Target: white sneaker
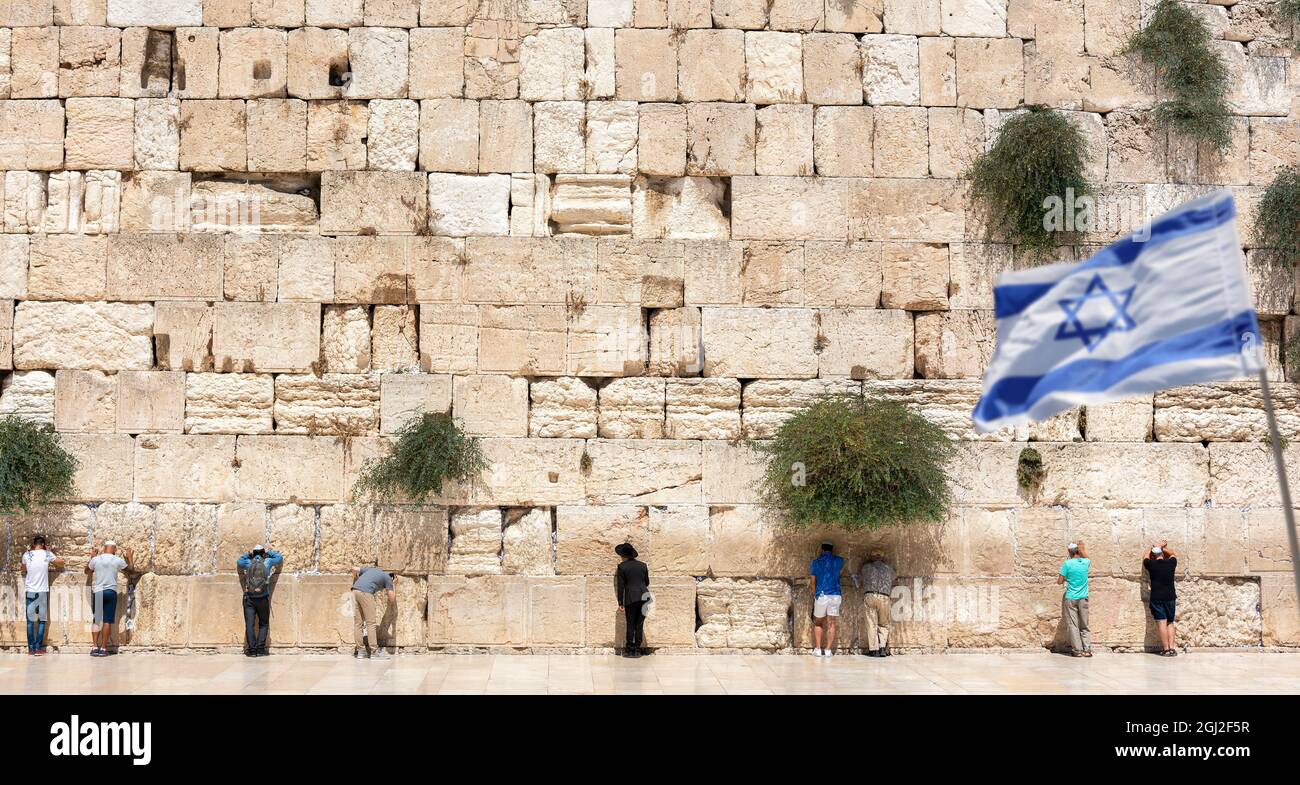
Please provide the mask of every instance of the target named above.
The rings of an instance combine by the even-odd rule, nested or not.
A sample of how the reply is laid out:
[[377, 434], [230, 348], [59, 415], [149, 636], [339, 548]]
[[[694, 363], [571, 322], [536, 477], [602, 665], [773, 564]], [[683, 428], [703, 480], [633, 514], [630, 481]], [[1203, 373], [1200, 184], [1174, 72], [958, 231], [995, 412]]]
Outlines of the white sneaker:
[[832, 657], [834, 654], [833, 650], [829, 649], [825, 649], [823, 655], [823, 656], [828, 657]]
[[815, 657], [819, 657], [823, 656], [823, 651], [819, 648], [814, 648], [811, 653]]

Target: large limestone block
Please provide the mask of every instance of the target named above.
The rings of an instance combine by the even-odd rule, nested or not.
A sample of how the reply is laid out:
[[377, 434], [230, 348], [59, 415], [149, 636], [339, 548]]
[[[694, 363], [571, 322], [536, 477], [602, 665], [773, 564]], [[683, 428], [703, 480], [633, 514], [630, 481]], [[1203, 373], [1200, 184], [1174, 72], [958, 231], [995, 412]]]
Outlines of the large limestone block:
[[641, 308], [634, 306], [605, 306], [597, 305], [584, 308], [569, 319], [566, 347], [565, 375], [593, 377], [606, 376], [635, 376], [643, 373], [646, 361], [646, 332]]
[[371, 506], [363, 504], [337, 504], [319, 508], [319, 569], [323, 572], [348, 572], [356, 566], [375, 564], [377, 554], [375, 537], [374, 510]]
[[446, 570], [448, 559], [448, 512], [445, 507], [419, 506], [412, 507], [382, 506], [376, 509], [374, 519], [378, 566], [385, 570], [406, 573], [442, 572]]
[[1254, 510], [1246, 511], [1246, 554], [1247, 568], [1252, 572], [1290, 571], [1292, 563], [1287, 532], [1287, 525], [1282, 510]]
[[521, 100], [490, 101], [479, 101], [479, 151], [478, 172], [519, 173], [531, 172], [533, 168], [533, 149], [532, 130], [533, 122], [532, 105]]
[[737, 239], [810, 240], [843, 240], [848, 236], [850, 188], [846, 180], [834, 178], [735, 177], [732, 181], [732, 236]]
[[633, 240], [611, 239], [598, 242], [597, 300], [602, 303], [637, 304], [649, 308], [672, 308], [682, 305], [684, 282], [683, 276], [684, 244], [675, 241]]
[[818, 375], [824, 377], [847, 376], [854, 379], [883, 378], [910, 378], [913, 373], [913, 349], [914, 341], [911, 315], [908, 311], [840, 308], [819, 310], [817, 316], [817, 347]]
[[358, 436], [377, 432], [379, 424], [380, 381], [378, 377], [353, 374], [326, 373], [321, 376], [281, 374], [276, 376], [275, 387], [276, 400], [274, 413], [277, 433], [317, 435]]
[[205, 302], [159, 302], [155, 308], [154, 334], [158, 365], [161, 369], [184, 371], [210, 371], [213, 364], [210, 352], [212, 328], [212, 308]]
[[[1201, 506], [1209, 496], [1210, 455], [1206, 448], [1192, 444], [1166, 444], [1158, 445], [1076, 443], [1042, 446], [1038, 448], [1047, 471], [1039, 498], [1050, 503], [1115, 508], [1139, 506]], [[1114, 483], [1116, 467], [1120, 467], [1125, 480], [1121, 483]]]
[[20, 371], [5, 377], [0, 387], [0, 413], [7, 415], [17, 415], [24, 418], [49, 423], [53, 423], [55, 411], [55, 374], [44, 371]]
[[746, 32], [745, 37], [745, 60], [748, 99], [755, 104], [802, 103], [804, 97], [802, 36], [796, 33], [780, 32]]
[[597, 391], [581, 379], [570, 377], [533, 381], [529, 386], [528, 435], [545, 438], [595, 438], [597, 434]]
[[362, 101], [323, 101], [308, 103], [307, 167], [309, 171], [324, 171], [362, 169], [366, 167], [367, 157], [366, 137], [369, 131], [369, 105]]
[[138, 27], [171, 28], [202, 25], [203, 21], [203, 0], [107, 0], [106, 22], [112, 27]]
[[[191, 225], [191, 173], [142, 171], [130, 174], [123, 180], [119, 216], [121, 232], [185, 232]], [[137, 165], [143, 167], [163, 166], [163, 162], [140, 158], [138, 154]], [[176, 167], [177, 149], [172, 148], [167, 166]]]
[[[456, 98], [445, 98], [421, 101], [421, 113], [419, 165], [422, 170], [471, 174], [478, 172], [479, 154], [479, 111], [478, 102]], [[547, 137], [541, 136], [541, 161], [545, 161]]]
[[[1154, 400], [1154, 434], [1156, 440], [1164, 442], [1195, 442], [1218, 441], [1255, 442], [1267, 440], [1268, 428], [1263, 409], [1264, 402], [1257, 382], [1228, 382], [1175, 388], [1157, 393]], [[1282, 385], [1273, 392], [1273, 403], [1283, 438], [1294, 438], [1300, 431], [1300, 401], [1291, 385]]]
[[215, 236], [178, 234], [174, 235], [120, 235], [110, 238], [108, 249], [107, 297], [116, 300], [220, 300], [223, 274], [223, 239]]
[[413, 171], [416, 167], [419, 148], [419, 106], [417, 102], [406, 100], [377, 100], [371, 103], [371, 108], [367, 155], [370, 168], [397, 171]]
[[671, 439], [738, 439], [740, 435], [740, 418], [741, 386], [737, 379], [668, 379], [666, 385], [666, 409], [665, 436]]
[[783, 580], [750, 580], [727, 578], [711, 578], [699, 582], [696, 587], [698, 612], [702, 624], [696, 631], [696, 644], [706, 648], [783, 649], [790, 645], [789, 617], [791, 601], [790, 585]]
[[179, 164], [181, 169], [199, 172], [245, 171], [247, 167], [247, 121], [244, 101], [240, 100], [186, 100], [181, 103]]
[[156, 510], [154, 536], [154, 570], [164, 574], [191, 575], [195, 573], [209, 573], [215, 570], [214, 556], [218, 545], [217, 506], [210, 504], [166, 503], [158, 505]]
[[[241, 585], [237, 575], [206, 575], [192, 577], [189, 612], [193, 617], [190, 622], [189, 647], [217, 647], [242, 646], [246, 640], [242, 603], [232, 600], [240, 595]], [[286, 592], [277, 591], [274, 583], [271, 598], [273, 620], [268, 631], [268, 645], [292, 643], [292, 639], [286, 640], [282, 637], [284, 626], [277, 623], [284, 604]]]
[[117, 417], [116, 410], [117, 379], [115, 374], [109, 374], [99, 371], [62, 370], [56, 373], [54, 423], [59, 432], [110, 432], [115, 430]]
[[13, 321], [13, 300], [0, 301], [0, 370], [12, 369]]
[[67, 118], [65, 166], [81, 169], [106, 169], [129, 170], [134, 168], [134, 102], [129, 99], [115, 98], [69, 98], [65, 103]]
[[423, 174], [399, 172], [327, 172], [322, 175], [321, 216], [321, 231], [330, 234], [415, 234], [423, 231], [428, 211], [428, 195]]
[[630, 233], [632, 221], [632, 205], [629, 176], [621, 174], [597, 175], [561, 175], [556, 176], [551, 201], [550, 219], [556, 232], [562, 234], [609, 235]]
[[65, 109], [59, 100], [0, 100], [0, 167], [11, 170], [54, 170], [62, 167], [64, 158], [64, 133]]
[[469, 238], [465, 246], [466, 258], [461, 299], [467, 302], [500, 304], [511, 303], [573, 303], [576, 299], [590, 304], [596, 299], [593, 284], [596, 274], [597, 257], [595, 243], [574, 238], [557, 240], [526, 238]]
[[650, 339], [648, 372], [654, 375], [671, 376], [692, 376], [701, 372], [703, 364], [700, 309], [692, 307], [656, 310], [650, 314]]
[[755, 149], [755, 173], [765, 175], [798, 176], [812, 175], [814, 168], [814, 136], [813, 107], [806, 105], [771, 105], [756, 112]]
[[725, 101], [734, 102], [743, 100], [746, 76], [745, 53], [745, 33], [739, 30], [710, 30], [685, 30], [681, 43], [678, 82], [683, 101]]
[[639, 104], [637, 163], [638, 170], [646, 174], [662, 176], [681, 176], [685, 173], [687, 122], [686, 107], [678, 104]]
[[1261, 577], [1260, 586], [1260, 608], [1262, 619], [1262, 641], [1264, 646], [1300, 646], [1300, 624], [1296, 620], [1300, 618], [1293, 579], [1283, 575], [1266, 575]]
[[935, 379], [978, 378], [982, 376], [992, 355], [996, 341], [996, 322], [991, 311], [978, 310], [962, 310], [918, 314], [915, 320], [916, 340], [916, 371], [926, 378]]
[[287, 58], [286, 83], [288, 96], [305, 99], [341, 99], [345, 88], [343, 76], [348, 70], [348, 49], [347, 32], [342, 30], [326, 30], [315, 27], [308, 27], [290, 31], [287, 38]]
[[28, 272], [30, 256], [30, 239], [20, 235], [0, 235], [0, 296], [8, 300], [28, 298]]
[[588, 102], [582, 137], [585, 143], [585, 172], [599, 174], [631, 174], [637, 171], [637, 161], [638, 105], [631, 101]]
[[[236, 573], [238, 558], [250, 552], [255, 545], [267, 543], [271, 517], [267, 506], [259, 503], [225, 503], [218, 506], [216, 514], [217, 529], [216, 566], [217, 573]], [[296, 572], [302, 565], [288, 563], [289, 569]]]
[[483, 306], [480, 311], [479, 348], [478, 370], [489, 373], [503, 373], [519, 375], [565, 375], [567, 330], [565, 308], [558, 305], [520, 305], [516, 306]]
[[219, 98], [250, 98], [281, 97], [286, 94], [287, 76], [287, 33], [281, 30], [258, 28], [242, 28], [222, 31], [220, 40]]
[[[409, 244], [405, 238], [364, 236], [340, 238], [330, 243], [335, 262], [334, 300], [339, 302], [360, 303], [382, 303], [399, 304], [412, 302], [411, 282], [407, 264]], [[423, 224], [425, 218], [422, 212], [412, 211], [409, 215], [412, 224]], [[424, 193], [422, 188], [411, 193]]]
[[883, 275], [882, 306], [886, 308], [899, 308], [911, 311], [944, 310], [948, 309], [949, 273], [949, 259], [948, 246], [943, 244], [897, 243], [885, 243], [882, 269]]
[[558, 507], [556, 511], [556, 572], [562, 574], [589, 575], [611, 573], [618, 560], [613, 548], [628, 541], [643, 555], [648, 555], [650, 547], [647, 510], [642, 506], [616, 504], [606, 506]]
[[199, 434], [264, 434], [273, 431], [274, 382], [271, 374], [213, 373], [188, 373], [185, 379], [185, 432]]
[[123, 371], [118, 372], [117, 417], [117, 431], [125, 433], [160, 432], [180, 433], [183, 429], [185, 405], [185, 374], [180, 371]]
[[174, 75], [177, 97], [184, 99], [214, 99], [218, 96], [219, 80], [219, 50], [220, 30], [212, 27], [188, 27], [183, 29], [178, 29], [175, 38], [176, 49]]
[[409, 82], [409, 36], [407, 30], [381, 27], [358, 27], [349, 30], [349, 55], [351, 71], [351, 80], [345, 92], [347, 97], [353, 99], [387, 99], [407, 97]]
[[[652, 580], [653, 614], [646, 617], [644, 624], [644, 643], [647, 648], [695, 648], [696, 580], [690, 577], [662, 577], [657, 571]], [[626, 638], [626, 615], [619, 611], [611, 577], [586, 577], [586, 646], [594, 648], [621, 648]]]
[[129, 501], [133, 495], [132, 454], [134, 441], [127, 434], [66, 434], [61, 437], [61, 443], [78, 461], [74, 482], [75, 493], [68, 500], [103, 501]]
[[38, 235], [32, 239], [30, 254], [30, 266], [27, 272], [27, 299], [77, 301], [105, 299], [108, 239], [73, 235]]
[[147, 369], [153, 366], [152, 340], [153, 306], [146, 304], [39, 302], [22, 302], [15, 309], [13, 333], [14, 367], [19, 369], [64, 368], [110, 370], [125, 369]]
[[975, 431], [970, 415], [981, 394], [982, 386], [978, 380], [879, 380], [867, 382], [865, 386], [867, 394], [904, 403], [927, 419], [943, 428], [952, 438], [962, 440], [1008, 441], [1028, 438], [1028, 428], [1005, 428], [992, 433], [980, 434]]
[[1087, 406], [1085, 436], [1088, 441], [1109, 442], [1145, 442], [1151, 440], [1153, 429], [1153, 400], [1149, 395], [1138, 398]]
[[389, 371], [418, 370], [418, 317], [416, 309], [408, 306], [380, 305], [375, 308], [371, 341], [371, 363], [374, 370]]
[[452, 413], [466, 433], [477, 436], [523, 437], [528, 435], [529, 399], [529, 385], [527, 379], [495, 375], [456, 376], [454, 380]]
[[508, 576], [484, 576], [480, 577], [432, 577], [429, 582], [429, 636], [431, 645], [440, 646], [450, 644], [572, 646], [582, 646], [585, 629], [585, 582], [580, 578], [559, 578]]
[[[350, 591], [352, 576], [326, 575], [299, 575], [294, 578], [281, 580], [284, 589], [292, 585], [292, 603], [288, 610], [290, 618], [282, 620], [289, 623], [291, 640], [299, 646], [336, 648], [353, 644], [353, 602]], [[276, 625], [273, 618], [271, 634], [276, 635]]]
[[112, 233], [120, 230], [121, 173], [105, 171], [87, 172], [63, 172], [51, 174], [48, 181], [47, 207], [43, 227], [47, 233], [77, 233], [89, 235]]
[[957, 66], [957, 105], [961, 107], [1012, 109], [1024, 102], [1025, 90], [1023, 47], [1019, 38], [957, 38], [955, 54]]
[[875, 105], [916, 105], [920, 99], [919, 49], [916, 37], [907, 35], [882, 35], [864, 35], [861, 40], [862, 54], [862, 85], [868, 103]]
[[817, 107], [814, 122], [814, 162], [818, 175], [837, 177], [869, 177], [874, 173], [873, 142], [875, 109], [861, 106]]
[[762, 380], [748, 383], [744, 386], [741, 409], [744, 437], [751, 439], [762, 439], [774, 436], [778, 428], [792, 415], [815, 402], [820, 396], [837, 394], [846, 395], [855, 395], [861, 390], [861, 383], [848, 379], [813, 379], [797, 381], [777, 380], [768, 381]]
[[59, 33], [59, 93], [62, 97], [79, 96], [112, 96], [117, 94], [121, 59], [121, 32], [115, 29], [95, 26], [69, 26]]
[[705, 352], [705, 375], [750, 378], [810, 378], [817, 375], [817, 355], [813, 352], [817, 339], [816, 311], [800, 308], [766, 309], [723, 307], [707, 307], [702, 309], [702, 329]]
[[688, 104], [687, 175], [715, 176], [750, 175], [754, 173], [756, 115], [754, 106], [747, 104], [709, 103]]
[[369, 308], [365, 306], [326, 306], [322, 320], [322, 358], [324, 371], [336, 373], [362, 373], [370, 369], [370, 330]]
[[251, 172], [296, 172], [306, 169], [306, 138], [308, 111], [307, 102], [296, 99], [268, 99], [250, 100], [247, 105], [247, 132], [249, 136], [249, 152], [248, 167]]
[[586, 478], [582, 469], [583, 440], [574, 439], [515, 439], [490, 437], [482, 439], [481, 448], [491, 467], [473, 482], [472, 497], [473, 503], [509, 506], [539, 506], [582, 503], [585, 498]]
[[625, 378], [614, 380], [599, 390], [599, 435], [603, 438], [657, 439], [662, 437], [664, 432], [666, 397], [664, 380], [651, 378]]
[[135, 499], [144, 502], [173, 502], [198, 500], [220, 502], [233, 501], [235, 492], [235, 438], [231, 436], [207, 435], [148, 435], [137, 437], [134, 453]]
[[929, 242], [948, 242], [961, 239], [965, 231], [964, 185], [959, 181], [879, 178], [855, 181], [856, 186], [849, 195], [848, 211], [851, 236], [865, 239], [894, 240], [911, 240]]
[[547, 173], [585, 171], [586, 153], [584, 144], [575, 144], [575, 140], [583, 139], [582, 126], [586, 117], [585, 104], [580, 101], [546, 101], [534, 105], [534, 171]]
[[136, 589], [138, 610], [131, 636], [131, 643], [143, 647], [184, 647], [188, 644], [189, 625], [191, 620], [189, 611], [191, 580], [188, 576], [166, 576], [151, 572], [141, 577]]
[[581, 27], [539, 29], [536, 34], [524, 38], [520, 46], [520, 65], [519, 84], [520, 98], [527, 101], [578, 100], [584, 98], [582, 82], [585, 68], [585, 36]]
[[658, 101], [676, 101], [678, 96], [678, 38], [671, 30], [626, 28], [615, 31], [616, 86], [615, 95], [622, 100], [649, 102]]
[[1261, 585], [1251, 580], [1227, 578], [1218, 579], [1191, 578], [1178, 581], [1179, 604], [1178, 623], [1178, 638], [1190, 646], [1224, 647], [1229, 646], [1255, 646], [1262, 636], [1261, 601]]
[[291, 436], [240, 436], [236, 459], [238, 464], [237, 493], [240, 500], [295, 503], [334, 502], [343, 498], [343, 439], [331, 437]]
[[435, 173], [429, 176], [429, 206], [430, 224], [435, 234], [456, 237], [479, 235], [506, 236], [509, 232], [510, 177], [502, 174], [466, 175]]
[[810, 33], [803, 36], [803, 76], [806, 99], [809, 103], [821, 105], [838, 104], [856, 105], [863, 102], [863, 86], [859, 73], [862, 66], [862, 57], [856, 37], [845, 33]]
[[473, 372], [478, 370], [479, 334], [479, 306], [425, 305], [420, 308], [420, 333], [419, 340], [421, 369], [427, 373]]
[[648, 524], [649, 552], [644, 558], [652, 573], [703, 575], [709, 570], [710, 524], [709, 508], [704, 505], [665, 505], [650, 507]]
[[953, 500], [956, 505], [983, 506], [1022, 506], [1023, 502], [1016, 476], [1019, 455], [1024, 445], [1012, 443], [961, 442], [957, 446], [957, 451], [947, 468]]
[[611, 440], [602, 439], [588, 442], [586, 451], [590, 460], [590, 469], [587, 476], [586, 493], [589, 502], [599, 504], [651, 504], [696, 503], [700, 501], [702, 471], [701, 460], [701, 446], [695, 442], [662, 440], [622, 439]]
[[553, 575], [555, 571], [553, 551], [553, 528], [550, 510], [544, 508], [512, 511], [507, 515], [505, 528], [502, 537], [501, 560], [502, 571], [507, 574], [528, 575]]
[[132, 549], [135, 569], [141, 572], [152, 571], [152, 546], [155, 512], [153, 507], [135, 502], [105, 502], [95, 509], [92, 538], [98, 544], [110, 539], [116, 542], [120, 553]]
[[318, 305], [309, 303], [243, 303], [221, 302], [214, 305], [213, 354], [216, 367], [219, 371], [268, 372], [308, 372], [318, 362], [320, 353], [320, 310]]
[[404, 374], [386, 374], [382, 377], [380, 406], [381, 422], [381, 434], [395, 434], [413, 418], [426, 413], [446, 413], [450, 411], [452, 400], [452, 377], [444, 375]]
[[342, 244], [322, 238], [292, 239], [280, 246], [274, 270], [276, 277], [276, 296], [280, 302], [328, 302], [335, 300], [336, 268], [336, 252], [343, 251]]
[[875, 243], [857, 242], [812, 241], [804, 243], [803, 290], [805, 304], [812, 306], [835, 307], [853, 306], [874, 307], [879, 304], [882, 280], [882, 245]]
[[461, 96], [464, 89], [464, 62], [465, 34], [463, 28], [423, 28], [410, 30], [411, 81], [409, 87], [410, 97], [416, 99], [455, 97]]
[[727, 212], [727, 186], [725, 178], [692, 177], [676, 178], [656, 178], [638, 177], [633, 182], [633, 235], [638, 238], [674, 238], [692, 240], [727, 239], [731, 233], [731, 219]]
[[[1215, 505], [1221, 507], [1281, 508], [1280, 492], [1270, 448], [1264, 443], [1216, 443], [1209, 445], [1210, 467], [1210, 492]], [[1288, 468], [1288, 481], [1294, 486], [1297, 480], [1296, 472], [1292, 467], [1300, 453], [1289, 445], [1283, 454]]]
[[451, 544], [445, 571], [450, 574], [469, 575], [497, 574], [502, 572], [502, 557], [504, 518], [501, 510], [495, 507], [485, 508], [463, 508], [454, 510], [450, 517]]
[[761, 481], [766, 465], [766, 459], [761, 452], [742, 442], [711, 440], [703, 442], [703, 494], [706, 501], [712, 504], [757, 504], [761, 499]]
[[928, 125], [928, 111], [922, 107], [880, 107], [875, 110], [873, 137], [874, 171], [904, 177], [924, 177], [929, 174], [927, 129]]

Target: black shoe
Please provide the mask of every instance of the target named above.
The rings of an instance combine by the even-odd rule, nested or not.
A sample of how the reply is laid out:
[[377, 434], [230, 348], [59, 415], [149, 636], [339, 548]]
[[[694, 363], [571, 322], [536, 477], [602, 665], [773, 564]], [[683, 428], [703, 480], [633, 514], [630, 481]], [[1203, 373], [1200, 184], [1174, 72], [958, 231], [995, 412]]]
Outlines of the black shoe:
[[885, 657], [893, 656], [888, 646], [887, 646], [882, 649], [880, 656]]

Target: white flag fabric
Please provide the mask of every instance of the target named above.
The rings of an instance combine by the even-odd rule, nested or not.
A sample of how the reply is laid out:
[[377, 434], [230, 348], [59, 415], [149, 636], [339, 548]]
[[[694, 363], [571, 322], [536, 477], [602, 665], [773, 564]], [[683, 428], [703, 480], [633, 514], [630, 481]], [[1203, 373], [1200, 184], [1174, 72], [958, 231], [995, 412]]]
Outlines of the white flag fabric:
[[1191, 383], [1242, 378], [1259, 372], [1259, 329], [1235, 224], [1236, 210], [1230, 190], [1222, 189], [1184, 204], [1082, 262], [1057, 264], [999, 275], [994, 288], [998, 343], [985, 375], [983, 393], [972, 415], [979, 433], [1041, 419], [1078, 405], [1099, 403]]

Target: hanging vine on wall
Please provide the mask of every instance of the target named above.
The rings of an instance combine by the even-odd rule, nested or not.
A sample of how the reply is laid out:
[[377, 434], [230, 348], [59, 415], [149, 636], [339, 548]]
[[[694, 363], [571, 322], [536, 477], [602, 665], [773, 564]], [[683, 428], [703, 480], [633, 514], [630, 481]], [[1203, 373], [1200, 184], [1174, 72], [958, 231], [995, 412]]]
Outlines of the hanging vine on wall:
[[1216, 151], [1225, 152], [1231, 148], [1232, 115], [1227, 98], [1230, 82], [1230, 71], [1220, 55], [1213, 49], [1210, 31], [1198, 15], [1177, 0], [1161, 0], [1147, 25], [1131, 36], [1122, 52], [1137, 54], [1144, 62], [1153, 67], [1165, 98], [1155, 106], [1155, 119], [1161, 127], [1185, 137], [1211, 145]]
[[923, 521], [937, 522], [945, 520], [950, 501], [945, 467], [955, 448], [943, 429], [898, 402], [858, 396], [826, 396], [792, 416], [781, 425], [773, 439], [749, 443], [766, 459], [761, 491], [766, 503], [781, 513], [788, 526], [798, 529], [827, 524], [850, 531]]
[[1086, 178], [1087, 144], [1082, 132], [1062, 114], [1049, 109], [1032, 108], [1012, 117], [1004, 123], [993, 146], [973, 162], [965, 176], [971, 180], [971, 194], [987, 227], [986, 240], [1008, 242], [1035, 258], [1042, 258], [1057, 247], [1077, 242], [1079, 235], [1071, 221], [1061, 211], [1068, 208], [1071, 200], [1090, 193], [1091, 187]]
[[1033, 448], [1025, 447], [1019, 454], [1017, 464], [1017, 481], [1020, 488], [1028, 493], [1036, 494], [1040, 488], [1046, 474], [1042, 459], [1041, 453]]
[[55, 500], [73, 495], [75, 489], [74, 480], [78, 461], [62, 447], [59, 436], [52, 426], [10, 415], [0, 418], [0, 514], [21, 512], [26, 513]]
[[367, 462], [354, 488], [354, 495], [385, 501], [395, 501], [403, 498], [419, 502], [441, 494], [447, 482], [464, 483], [476, 477], [488, 467], [477, 438], [467, 436], [450, 415], [443, 413], [425, 413], [407, 423], [397, 434], [397, 440], [388, 454], [381, 458]]
[[1280, 169], [1262, 196], [1255, 212], [1252, 245], [1263, 261], [1280, 265], [1300, 263], [1300, 165]]

